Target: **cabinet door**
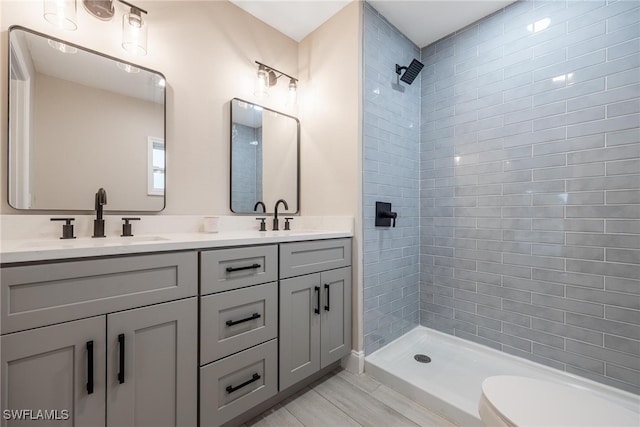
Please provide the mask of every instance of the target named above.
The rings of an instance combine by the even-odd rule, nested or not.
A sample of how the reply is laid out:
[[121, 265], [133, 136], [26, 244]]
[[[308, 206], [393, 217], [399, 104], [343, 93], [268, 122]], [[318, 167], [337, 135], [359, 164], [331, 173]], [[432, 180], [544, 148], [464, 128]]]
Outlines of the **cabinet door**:
[[280, 319], [279, 356], [280, 390], [283, 390], [312, 374], [320, 369], [320, 292], [320, 274], [313, 274], [280, 281], [280, 304], [279, 313]]
[[351, 349], [351, 267], [321, 272], [322, 289], [321, 328], [321, 367], [323, 368], [347, 355]]
[[[6, 410], [33, 410], [29, 418], [38, 416], [37, 410], [58, 411], [40, 415], [56, 417], [30, 421], [9, 421], [2, 418], [2, 426], [18, 425], [23, 426], [105, 426], [105, 316], [100, 316], [7, 335], [1, 337], [2, 381], [2, 414]], [[64, 411], [68, 411], [68, 419], [64, 420], [58, 418], [66, 418]]]
[[197, 406], [197, 297], [107, 315], [107, 425], [116, 427], [139, 426], [196, 426]]

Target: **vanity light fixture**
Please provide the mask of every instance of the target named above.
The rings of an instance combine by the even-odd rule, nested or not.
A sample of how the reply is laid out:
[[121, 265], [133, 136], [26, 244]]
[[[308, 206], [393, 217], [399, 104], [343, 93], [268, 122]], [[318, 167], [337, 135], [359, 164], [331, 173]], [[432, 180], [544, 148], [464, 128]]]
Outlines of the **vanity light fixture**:
[[43, 0], [43, 18], [48, 22], [61, 29], [73, 31], [77, 29], [77, 9], [76, 0]]
[[77, 48], [74, 47], [61, 42], [52, 40], [53, 39], [48, 39], [47, 41], [49, 45], [50, 46], [60, 52], [65, 53], [72, 54], [77, 53]]
[[147, 54], [147, 33], [148, 27], [142, 16], [143, 13], [147, 15], [147, 11], [125, 1], [119, 0], [122, 3], [130, 7], [130, 12], [123, 14], [122, 47], [131, 54], [135, 56], [143, 56]]
[[295, 102], [297, 91], [297, 85], [298, 79], [295, 78], [285, 73], [257, 61], [255, 62], [258, 66], [255, 95], [260, 97], [263, 96], [267, 96], [269, 87], [276, 85], [279, 78], [285, 76], [290, 79], [289, 88], [289, 98]]

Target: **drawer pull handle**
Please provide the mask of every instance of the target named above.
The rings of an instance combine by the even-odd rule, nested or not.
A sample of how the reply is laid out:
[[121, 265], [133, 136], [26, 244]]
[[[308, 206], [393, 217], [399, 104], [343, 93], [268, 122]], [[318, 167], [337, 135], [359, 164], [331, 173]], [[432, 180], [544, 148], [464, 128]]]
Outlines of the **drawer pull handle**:
[[253, 264], [248, 266], [238, 267], [227, 267], [226, 270], [228, 272], [240, 271], [245, 270], [256, 269], [261, 267], [261, 265], [256, 263]]
[[93, 394], [94, 390], [94, 358], [93, 347], [94, 343], [93, 340], [86, 342], [87, 357], [87, 381], [86, 388], [88, 394]]
[[324, 310], [326, 311], [330, 311], [330, 285], [328, 284], [324, 284], [324, 288], [326, 291], [326, 296], [327, 300], [326, 301], [326, 305], [324, 306]]
[[314, 313], [316, 314], [320, 314], [320, 287], [315, 285], [314, 290], [316, 293], [316, 306], [314, 309]]
[[235, 387], [234, 387], [230, 385], [226, 387], [226, 390], [229, 394], [234, 392], [254, 382], [259, 380], [261, 377], [258, 373], [254, 373], [251, 379], [250, 379], [239, 385]]
[[118, 380], [121, 385], [125, 382], [125, 334], [118, 334], [119, 352], [119, 365]]
[[260, 318], [262, 316], [258, 313], [253, 313], [252, 315], [246, 318], [234, 321], [230, 320], [226, 321], [226, 325], [228, 326], [232, 326], [238, 324], [250, 321], [256, 319]]

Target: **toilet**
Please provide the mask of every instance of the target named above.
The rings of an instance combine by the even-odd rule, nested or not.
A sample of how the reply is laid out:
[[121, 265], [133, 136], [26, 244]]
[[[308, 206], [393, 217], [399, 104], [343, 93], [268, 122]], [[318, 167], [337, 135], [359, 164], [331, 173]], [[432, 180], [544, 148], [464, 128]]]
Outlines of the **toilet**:
[[587, 390], [559, 383], [518, 376], [494, 376], [485, 379], [482, 384], [482, 390], [478, 410], [483, 424], [488, 427], [563, 426], [633, 426], [638, 427], [640, 423], [640, 414], [602, 398]]

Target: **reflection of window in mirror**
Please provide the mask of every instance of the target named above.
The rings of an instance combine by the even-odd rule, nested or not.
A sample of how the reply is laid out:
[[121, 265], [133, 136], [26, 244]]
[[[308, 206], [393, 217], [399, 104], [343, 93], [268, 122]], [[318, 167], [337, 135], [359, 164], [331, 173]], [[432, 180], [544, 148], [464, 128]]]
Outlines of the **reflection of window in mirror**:
[[148, 137], [148, 195], [154, 195], [163, 196], [165, 188], [165, 154], [164, 139], [156, 137]]

